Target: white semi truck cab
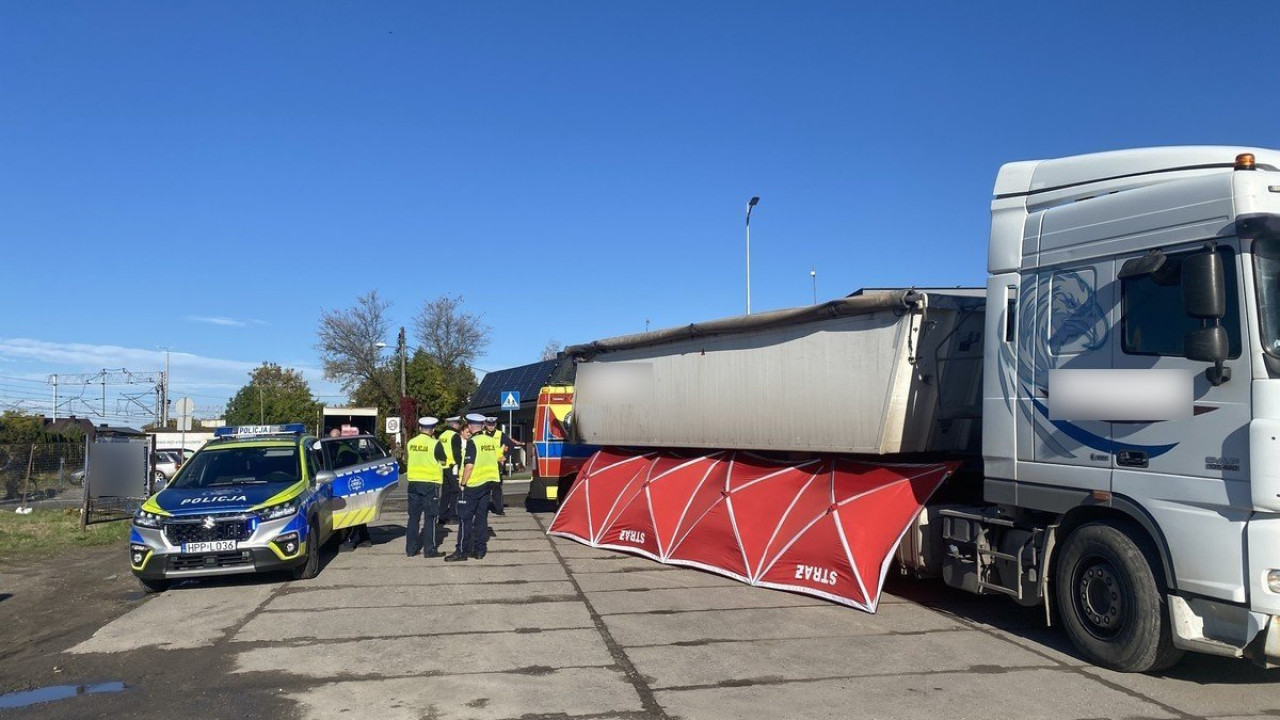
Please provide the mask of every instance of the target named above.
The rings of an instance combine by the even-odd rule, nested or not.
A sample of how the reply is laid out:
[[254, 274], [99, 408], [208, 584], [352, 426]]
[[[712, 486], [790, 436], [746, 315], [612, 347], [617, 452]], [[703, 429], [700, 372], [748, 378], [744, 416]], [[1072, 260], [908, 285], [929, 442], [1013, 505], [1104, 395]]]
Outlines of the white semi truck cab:
[[994, 187], [986, 295], [982, 408], [983, 504], [936, 509], [944, 540], [943, 574], [948, 584], [981, 593], [1006, 593], [1022, 603], [1054, 607], [1072, 641], [1096, 663], [1121, 670], [1148, 671], [1170, 666], [1185, 650], [1248, 658], [1269, 668], [1280, 664], [1280, 151], [1208, 146], [1139, 149], [1004, 165]]

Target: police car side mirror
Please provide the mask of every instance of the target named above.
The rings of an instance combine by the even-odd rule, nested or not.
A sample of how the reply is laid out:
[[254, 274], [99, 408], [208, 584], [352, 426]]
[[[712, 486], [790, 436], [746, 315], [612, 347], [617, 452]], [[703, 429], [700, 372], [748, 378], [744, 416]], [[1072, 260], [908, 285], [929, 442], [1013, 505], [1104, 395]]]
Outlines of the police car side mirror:
[[337, 478], [334, 472], [330, 470], [321, 470], [316, 473], [315, 478], [316, 483], [320, 485], [332, 483]]

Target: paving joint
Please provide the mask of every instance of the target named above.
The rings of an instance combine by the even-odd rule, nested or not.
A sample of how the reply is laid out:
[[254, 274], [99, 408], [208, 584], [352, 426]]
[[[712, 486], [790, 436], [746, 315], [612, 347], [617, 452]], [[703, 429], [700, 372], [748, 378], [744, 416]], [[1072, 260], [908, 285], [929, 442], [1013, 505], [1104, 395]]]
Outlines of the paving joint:
[[[626, 653], [624, 648], [614, 639], [605, 622], [602, 615], [598, 613], [586, 593], [582, 590], [569, 566], [554, 542], [549, 542], [553, 552], [559, 560], [578, 597], [586, 608], [608, 651], [622, 671], [637, 693], [648, 716], [668, 720], [672, 719], [657, 701], [654, 691], [649, 685]], [[534, 520], [545, 530], [541, 518], [535, 515]]]

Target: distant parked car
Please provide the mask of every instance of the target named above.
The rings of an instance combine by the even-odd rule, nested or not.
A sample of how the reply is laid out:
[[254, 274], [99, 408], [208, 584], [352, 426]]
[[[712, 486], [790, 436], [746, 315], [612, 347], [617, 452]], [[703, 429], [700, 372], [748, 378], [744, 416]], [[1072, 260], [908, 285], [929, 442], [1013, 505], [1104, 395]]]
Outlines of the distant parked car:
[[156, 459], [153, 474], [153, 479], [157, 489], [162, 486], [168, 484], [186, 459], [187, 455], [185, 451], [177, 449], [156, 450]]

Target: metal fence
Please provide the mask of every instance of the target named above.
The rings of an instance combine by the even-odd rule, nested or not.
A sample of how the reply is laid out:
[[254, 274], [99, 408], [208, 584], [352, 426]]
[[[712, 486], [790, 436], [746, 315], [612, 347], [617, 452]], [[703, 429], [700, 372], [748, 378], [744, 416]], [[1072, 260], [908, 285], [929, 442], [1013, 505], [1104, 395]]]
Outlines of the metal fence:
[[86, 448], [84, 443], [32, 443], [28, 444], [0, 444], [0, 507], [26, 505], [59, 506], [78, 506], [82, 503]]

